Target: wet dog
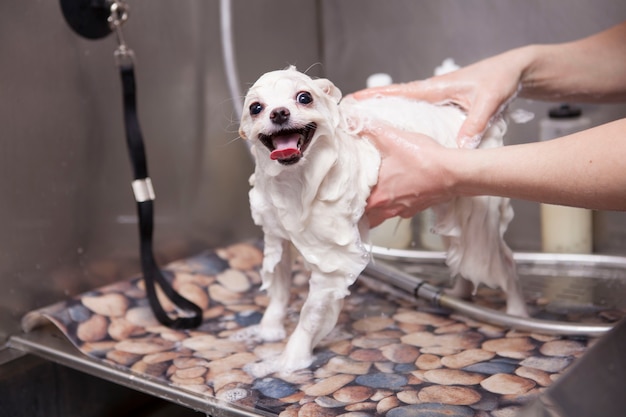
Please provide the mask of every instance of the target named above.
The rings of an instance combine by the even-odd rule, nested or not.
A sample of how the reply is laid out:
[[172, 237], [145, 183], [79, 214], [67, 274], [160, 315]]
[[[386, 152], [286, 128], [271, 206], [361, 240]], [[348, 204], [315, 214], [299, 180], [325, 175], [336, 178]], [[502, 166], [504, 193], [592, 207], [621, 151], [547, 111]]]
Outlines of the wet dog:
[[[263, 289], [267, 291], [270, 301], [260, 324], [246, 332], [267, 341], [277, 341], [286, 338], [284, 322], [289, 301], [292, 262], [291, 245], [296, 248], [310, 273], [309, 293], [300, 313], [300, 319], [280, 358], [257, 367], [257, 376], [281, 370], [287, 372], [308, 367], [313, 360], [312, 349], [334, 328], [348, 290], [371, 259], [367, 244], [368, 225], [363, 213], [372, 187], [376, 184], [381, 157], [374, 145], [358, 135], [359, 127], [372, 120], [380, 120], [406, 130], [427, 134], [445, 146], [456, 146], [455, 137], [464, 117], [463, 112], [454, 106], [441, 106], [395, 98], [380, 98], [362, 101], [341, 100], [341, 91], [327, 79], [313, 79], [291, 67], [285, 70], [266, 73], [251, 87], [246, 95], [240, 129], [241, 137], [250, 141], [256, 167], [251, 179], [250, 202], [253, 219], [264, 231], [264, 258], [262, 268]], [[517, 281], [512, 254], [501, 238], [513, 214], [507, 199], [492, 197], [457, 198], [436, 208], [438, 219], [435, 232], [442, 234], [448, 243], [447, 262], [454, 276], [459, 275], [472, 282], [502, 287], [507, 293], [508, 313], [525, 314], [525, 307]], [[484, 136], [481, 147], [500, 146], [506, 126], [504, 121], [497, 121]], [[464, 290], [472, 287], [460, 284]]]

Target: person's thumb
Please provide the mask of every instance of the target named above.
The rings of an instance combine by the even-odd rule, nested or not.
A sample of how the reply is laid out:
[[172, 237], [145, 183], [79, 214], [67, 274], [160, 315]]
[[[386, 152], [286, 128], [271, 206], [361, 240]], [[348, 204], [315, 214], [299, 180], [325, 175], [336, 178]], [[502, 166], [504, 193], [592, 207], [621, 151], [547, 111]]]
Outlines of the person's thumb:
[[481, 141], [483, 131], [477, 130], [476, 125], [466, 120], [460, 129], [457, 138], [457, 144], [459, 148], [468, 149], [473, 149], [478, 147]]
[[379, 147], [387, 142], [389, 138], [388, 137], [390, 132], [395, 130], [394, 127], [379, 121], [370, 121], [364, 124], [359, 134], [365, 137], [376, 146]]
[[459, 130], [457, 137], [457, 144], [460, 148], [471, 149], [478, 147], [485, 131], [487, 130], [489, 122], [494, 112], [490, 107], [475, 105], [473, 109], [468, 112], [466, 119]]

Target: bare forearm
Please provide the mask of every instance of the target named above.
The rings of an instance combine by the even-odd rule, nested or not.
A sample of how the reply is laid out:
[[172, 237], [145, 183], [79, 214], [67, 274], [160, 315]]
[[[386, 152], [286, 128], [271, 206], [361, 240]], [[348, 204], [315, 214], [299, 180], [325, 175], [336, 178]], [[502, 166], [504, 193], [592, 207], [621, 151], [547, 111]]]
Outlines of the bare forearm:
[[549, 141], [482, 150], [453, 150], [449, 156], [454, 159], [445, 162], [455, 180], [454, 190], [456, 194], [467, 195], [484, 195], [489, 194], [557, 204], [587, 207], [597, 209], [626, 210], [626, 118], [618, 121], [569, 136]]
[[522, 70], [520, 96], [528, 98], [563, 101], [567, 100], [586, 101], [609, 101], [626, 99], [626, 22], [594, 35], [580, 40], [561, 44], [527, 46], [516, 51], [528, 60], [528, 65]]

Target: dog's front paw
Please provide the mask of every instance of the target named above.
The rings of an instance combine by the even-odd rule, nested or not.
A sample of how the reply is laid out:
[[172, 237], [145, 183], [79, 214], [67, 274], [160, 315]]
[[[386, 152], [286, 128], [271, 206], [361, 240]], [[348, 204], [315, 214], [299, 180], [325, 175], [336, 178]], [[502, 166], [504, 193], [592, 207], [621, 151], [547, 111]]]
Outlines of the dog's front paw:
[[285, 339], [287, 335], [285, 329], [282, 325], [272, 326], [262, 325], [259, 329], [261, 339], [266, 342], [275, 342], [280, 341]]
[[269, 375], [281, 371], [281, 363], [280, 359], [284, 346], [277, 350], [272, 349], [268, 350], [261, 350], [261, 355], [260, 357], [261, 361], [245, 365], [243, 369], [249, 374], [255, 378], [263, 378]]
[[263, 378], [271, 374], [275, 373], [279, 371], [279, 367], [277, 359], [269, 360], [266, 359], [259, 362], [251, 363], [244, 366], [243, 370], [256, 379]]
[[244, 367], [244, 369], [247, 373], [256, 378], [262, 378], [275, 373], [283, 375], [288, 375], [300, 370], [307, 368], [310, 366], [314, 359], [312, 355], [301, 355], [297, 357], [289, 356], [284, 352], [278, 356], [268, 357], [259, 362], [249, 364]]
[[286, 332], [283, 326], [269, 326], [258, 324], [244, 328], [233, 333], [230, 337], [231, 340], [249, 342], [251, 341], [256, 342], [275, 342], [283, 340], [286, 336]]
[[296, 331], [291, 337], [284, 350], [278, 358], [278, 365], [281, 372], [289, 373], [309, 367], [313, 361], [314, 357], [310, 346], [310, 342], [306, 340], [304, 341], [298, 337], [299, 333]]
[[287, 374], [303, 369], [308, 368], [312, 364], [314, 359], [313, 355], [306, 352], [299, 352], [296, 355], [290, 354], [286, 350], [280, 357], [278, 362], [281, 373], [287, 373]]
[[235, 341], [242, 342], [262, 342], [261, 331], [261, 326], [257, 324], [258, 325], [252, 325], [239, 330], [230, 335], [230, 339]]

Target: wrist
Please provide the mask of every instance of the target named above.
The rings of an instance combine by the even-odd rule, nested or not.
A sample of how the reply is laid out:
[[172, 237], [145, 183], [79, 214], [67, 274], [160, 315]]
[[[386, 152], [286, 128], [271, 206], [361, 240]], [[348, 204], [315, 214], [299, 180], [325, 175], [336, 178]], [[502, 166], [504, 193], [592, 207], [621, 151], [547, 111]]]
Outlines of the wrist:
[[446, 169], [447, 187], [452, 197], [463, 196], [475, 196], [485, 194], [491, 177], [490, 159], [487, 154], [489, 150], [483, 149], [449, 149], [449, 153], [446, 164]]
[[470, 150], [450, 148], [446, 148], [442, 154], [439, 162], [443, 187], [446, 193], [452, 197], [470, 195], [469, 169], [472, 165], [467, 165], [467, 158], [471, 152], [476, 150]]
[[537, 73], [541, 65], [542, 59], [546, 52], [546, 45], [529, 45], [510, 51], [515, 54], [514, 61], [519, 71], [519, 96], [524, 97], [531, 98], [539, 82], [537, 78]]

